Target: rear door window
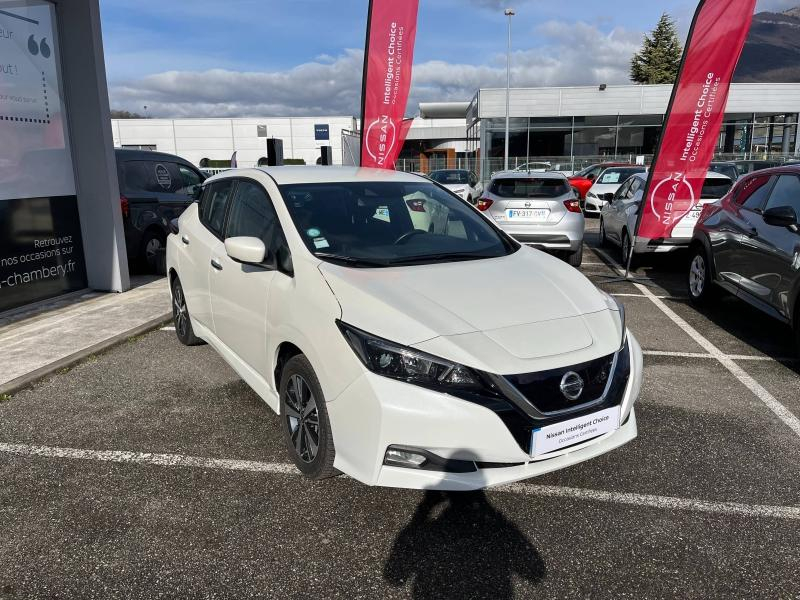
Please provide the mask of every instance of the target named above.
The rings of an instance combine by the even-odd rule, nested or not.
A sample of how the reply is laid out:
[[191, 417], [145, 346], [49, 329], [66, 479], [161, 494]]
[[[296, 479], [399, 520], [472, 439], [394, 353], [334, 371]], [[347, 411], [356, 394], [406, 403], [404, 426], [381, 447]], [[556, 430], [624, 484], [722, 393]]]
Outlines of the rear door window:
[[144, 194], [172, 194], [182, 187], [182, 180], [176, 164], [168, 161], [128, 161], [122, 164], [122, 186], [124, 194], [134, 196]]
[[771, 178], [766, 176], [757, 176], [746, 180], [742, 184], [740, 188], [736, 193], [735, 202], [744, 208], [751, 210], [758, 210], [762, 208], [769, 194]]

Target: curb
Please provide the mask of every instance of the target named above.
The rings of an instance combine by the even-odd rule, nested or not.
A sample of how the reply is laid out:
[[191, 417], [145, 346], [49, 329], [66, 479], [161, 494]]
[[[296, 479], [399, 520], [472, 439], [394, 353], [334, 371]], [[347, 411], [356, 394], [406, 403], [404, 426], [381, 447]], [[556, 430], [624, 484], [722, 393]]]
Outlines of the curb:
[[170, 312], [126, 331], [46, 365], [26, 374], [0, 385], [0, 395], [10, 395], [23, 389], [46, 376], [61, 369], [75, 365], [90, 356], [118, 345], [130, 338], [156, 329], [172, 320], [172, 313]]

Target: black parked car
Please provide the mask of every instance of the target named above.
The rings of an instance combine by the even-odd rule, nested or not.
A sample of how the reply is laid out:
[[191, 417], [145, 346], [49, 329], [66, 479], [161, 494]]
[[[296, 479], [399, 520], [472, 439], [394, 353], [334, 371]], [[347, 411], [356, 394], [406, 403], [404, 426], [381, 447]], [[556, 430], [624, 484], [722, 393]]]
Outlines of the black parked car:
[[696, 303], [704, 303], [720, 288], [727, 290], [772, 316], [794, 327], [800, 350], [800, 227], [797, 222], [800, 211], [800, 165], [788, 165], [752, 173], [740, 179], [731, 192], [718, 202], [705, 206], [694, 229], [688, 280], [689, 298]]
[[120, 197], [125, 233], [129, 266], [142, 268], [152, 272], [159, 271], [171, 219], [178, 217], [193, 202], [206, 178], [195, 166], [180, 157], [164, 153], [127, 149], [115, 149], [120, 191]]

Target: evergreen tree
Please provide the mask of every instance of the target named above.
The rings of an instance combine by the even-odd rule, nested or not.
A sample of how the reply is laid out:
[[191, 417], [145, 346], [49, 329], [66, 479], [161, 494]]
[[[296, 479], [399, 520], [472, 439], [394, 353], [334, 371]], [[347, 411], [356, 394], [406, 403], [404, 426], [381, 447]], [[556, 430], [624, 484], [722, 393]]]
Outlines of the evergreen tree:
[[632, 58], [631, 63], [630, 78], [634, 83], [645, 84], [673, 84], [677, 77], [683, 50], [677, 34], [675, 24], [670, 15], [663, 13], [657, 25], [650, 35], [645, 35], [642, 47]]

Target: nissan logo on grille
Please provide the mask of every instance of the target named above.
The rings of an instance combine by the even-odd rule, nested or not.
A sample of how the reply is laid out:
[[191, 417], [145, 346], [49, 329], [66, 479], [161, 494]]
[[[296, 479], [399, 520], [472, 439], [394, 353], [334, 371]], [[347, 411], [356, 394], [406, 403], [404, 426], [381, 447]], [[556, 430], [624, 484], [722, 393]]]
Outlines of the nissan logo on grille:
[[560, 389], [565, 398], [574, 401], [579, 399], [584, 389], [584, 381], [580, 375], [573, 371], [566, 372], [561, 380]]

